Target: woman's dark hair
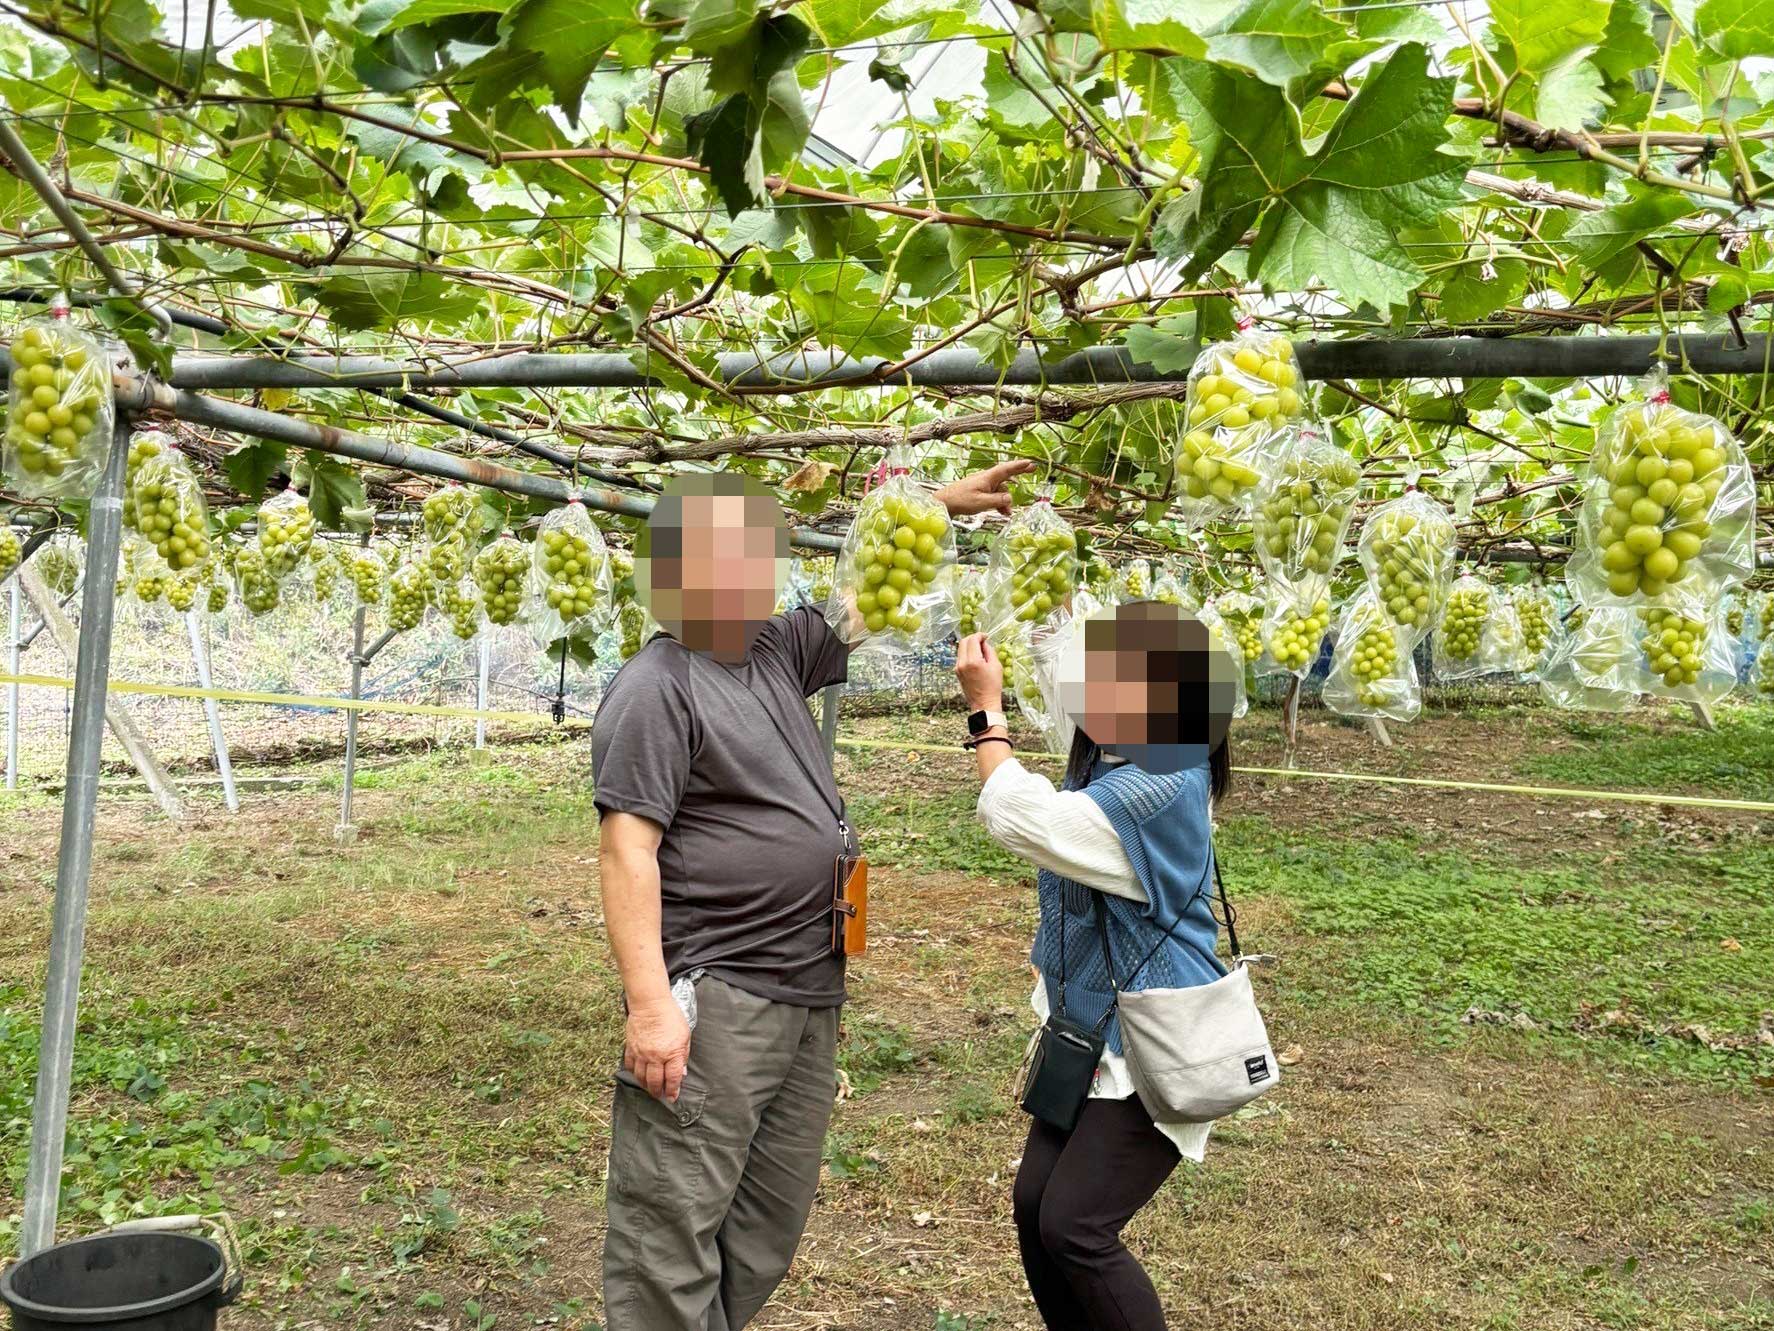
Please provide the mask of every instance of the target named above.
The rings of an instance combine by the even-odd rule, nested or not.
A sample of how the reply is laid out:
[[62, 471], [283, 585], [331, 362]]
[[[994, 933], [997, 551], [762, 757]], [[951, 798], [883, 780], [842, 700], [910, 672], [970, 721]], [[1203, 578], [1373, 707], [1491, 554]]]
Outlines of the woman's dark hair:
[[[1092, 774], [1102, 753], [1101, 749], [1080, 727], [1075, 729], [1074, 737], [1063, 779], [1063, 788], [1070, 790], [1081, 789], [1090, 783]], [[1210, 794], [1215, 803], [1221, 802], [1229, 789], [1231, 767], [1228, 737], [1209, 753]]]

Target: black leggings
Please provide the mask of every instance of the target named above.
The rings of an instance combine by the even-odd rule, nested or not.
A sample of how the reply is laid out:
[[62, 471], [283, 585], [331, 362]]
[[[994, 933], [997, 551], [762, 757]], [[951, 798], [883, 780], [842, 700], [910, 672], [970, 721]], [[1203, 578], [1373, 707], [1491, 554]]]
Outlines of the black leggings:
[[1124, 1226], [1164, 1183], [1181, 1159], [1175, 1145], [1155, 1127], [1136, 1095], [1123, 1100], [1089, 1099], [1071, 1133], [1061, 1132], [1037, 1120], [1033, 1121], [1013, 1190], [1013, 1208], [1023, 1266], [1035, 1302], [1048, 1331], [1165, 1331], [1164, 1313], [1150, 1279], [1119, 1237]]

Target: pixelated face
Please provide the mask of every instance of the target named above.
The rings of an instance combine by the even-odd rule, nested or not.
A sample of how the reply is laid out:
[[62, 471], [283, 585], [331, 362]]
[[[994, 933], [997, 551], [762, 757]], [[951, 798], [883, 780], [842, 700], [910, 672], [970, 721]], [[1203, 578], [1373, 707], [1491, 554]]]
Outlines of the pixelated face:
[[772, 612], [788, 571], [788, 531], [778, 502], [753, 482], [730, 474], [696, 474], [675, 479], [662, 494], [636, 545], [636, 594], [662, 627], [685, 646], [729, 664], [742, 660]]
[[1068, 719], [1102, 748], [1157, 774], [1206, 766], [1208, 754], [1225, 739], [1236, 697], [1236, 662], [1203, 622], [1174, 606], [1150, 601], [1126, 603], [1090, 617], [1073, 636], [1059, 662], [1059, 696]]

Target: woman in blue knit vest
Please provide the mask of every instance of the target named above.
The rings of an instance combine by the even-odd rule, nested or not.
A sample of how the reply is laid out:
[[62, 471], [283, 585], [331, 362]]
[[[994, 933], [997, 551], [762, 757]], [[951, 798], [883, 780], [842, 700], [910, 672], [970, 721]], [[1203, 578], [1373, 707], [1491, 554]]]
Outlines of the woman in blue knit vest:
[[1069, 1133], [1034, 1118], [1012, 1193], [1022, 1263], [1037, 1307], [1049, 1331], [1162, 1331], [1165, 1316], [1151, 1281], [1119, 1236], [1126, 1224], [1160, 1188], [1184, 1155], [1201, 1161], [1210, 1125], [1156, 1125], [1135, 1093], [1125, 1060], [1103, 941], [1105, 923], [1118, 984], [1127, 990], [1212, 983], [1225, 972], [1213, 958], [1218, 926], [1210, 905], [1212, 876], [1211, 807], [1226, 792], [1231, 764], [1224, 731], [1231, 700], [1209, 684], [1205, 632], [1179, 645], [1173, 608], [1140, 601], [1083, 624], [1091, 633], [1066, 709], [1077, 724], [1062, 787], [1020, 766], [1002, 720], [1002, 664], [982, 634], [961, 641], [955, 668], [972, 715], [969, 726], [982, 784], [977, 813], [994, 841], [1036, 865], [1040, 921], [1030, 958], [1038, 973], [1032, 1004], [1042, 1022], [1056, 1009], [1081, 1027], [1104, 1027], [1105, 1048], [1083, 1108]]

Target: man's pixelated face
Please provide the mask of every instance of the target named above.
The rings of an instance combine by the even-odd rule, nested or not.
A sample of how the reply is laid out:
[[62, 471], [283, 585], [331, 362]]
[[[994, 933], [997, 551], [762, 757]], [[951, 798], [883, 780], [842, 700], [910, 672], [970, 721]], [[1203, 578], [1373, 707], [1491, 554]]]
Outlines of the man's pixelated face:
[[1236, 664], [1204, 623], [1178, 608], [1158, 602], [1131, 602], [1093, 616], [1074, 637], [1060, 663], [1060, 702], [1072, 722], [1103, 749], [1123, 756], [1152, 772], [1173, 772], [1206, 764], [1208, 753], [1224, 740], [1236, 698]]
[[730, 664], [742, 660], [773, 610], [788, 569], [788, 531], [778, 502], [754, 482], [729, 473], [681, 476], [666, 487], [636, 544], [636, 593], [661, 626], [686, 647]]

